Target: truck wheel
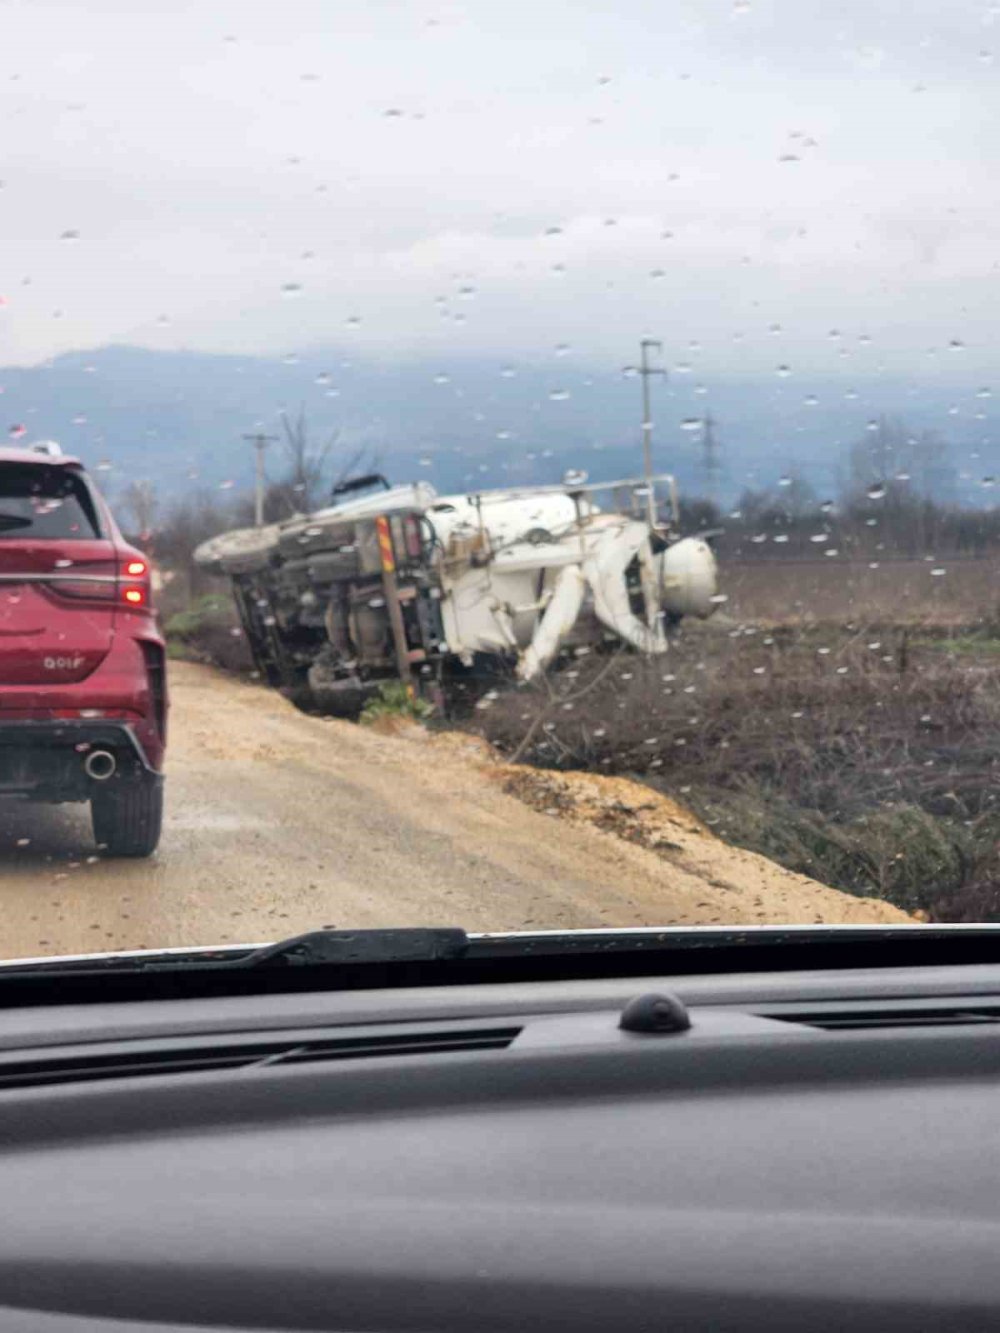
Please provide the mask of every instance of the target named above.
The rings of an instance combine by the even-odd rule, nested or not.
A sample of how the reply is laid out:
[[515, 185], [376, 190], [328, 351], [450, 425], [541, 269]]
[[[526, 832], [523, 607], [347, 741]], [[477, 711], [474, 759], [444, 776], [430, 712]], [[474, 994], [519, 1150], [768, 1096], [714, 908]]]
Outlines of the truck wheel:
[[105, 787], [98, 788], [91, 797], [91, 812], [94, 837], [99, 846], [111, 856], [146, 857], [154, 853], [160, 838], [163, 809], [163, 782], [143, 779], [137, 781], [113, 780]]

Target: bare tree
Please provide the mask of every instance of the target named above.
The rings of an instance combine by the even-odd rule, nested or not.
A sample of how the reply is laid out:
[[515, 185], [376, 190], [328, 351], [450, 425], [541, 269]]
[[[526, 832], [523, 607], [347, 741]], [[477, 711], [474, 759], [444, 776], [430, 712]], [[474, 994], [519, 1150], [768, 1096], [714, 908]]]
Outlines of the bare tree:
[[844, 498], [848, 503], [862, 501], [872, 490], [884, 492], [888, 509], [894, 504], [908, 505], [914, 495], [948, 504], [954, 501], [957, 471], [951, 459], [949, 446], [937, 433], [929, 431], [913, 433], [904, 422], [883, 416], [872, 422], [864, 435], [852, 445], [849, 457], [849, 479]]
[[314, 446], [310, 441], [304, 408], [300, 408], [297, 418], [293, 422], [285, 412], [280, 413], [284, 435], [283, 443], [288, 461], [288, 472], [285, 478], [272, 486], [272, 490], [280, 490], [291, 512], [310, 512], [320, 501], [320, 492], [329, 459], [337, 439], [337, 431], [333, 431], [325, 442]]
[[122, 493], [119, 504], [128, 517], [129, 525], [144, 549], [148, 549], [152, 537], [154, 521], [158, 508], [158, 502], [153, 484], [147, 479], [132, 481]]

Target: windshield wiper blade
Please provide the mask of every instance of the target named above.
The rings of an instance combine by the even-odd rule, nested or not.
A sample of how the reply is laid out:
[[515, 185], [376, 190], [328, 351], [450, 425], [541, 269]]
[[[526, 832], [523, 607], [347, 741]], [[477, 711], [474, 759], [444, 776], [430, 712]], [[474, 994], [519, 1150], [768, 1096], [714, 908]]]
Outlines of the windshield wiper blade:
[[34, 960], [22, 963], [15, 960], [0, 965], [0, 980], [19, 974], [106, 972], [250, 971], [299, 967], [328, 967], [438, 961], [465, 957], [470, 945], [469, 936], [459, 927], [343, 930], [319, 929], [261, 946], [180, 949]]
[[240, 969], [368, 963], [420, 962], [459, 958], [467, 953], [470, 941], [465, 931], [459, 927], [346, 930], [322, 929], [278, 941], [220, 965]]
[[299, 988], [432, 983], [482, 979], [487, 973], [503, 980], [508, 975], [616, 976], [660, 971], [678, 974], [748, 971], [981, 962], [1000, 960], [1000, 925], [881, 925], [761, 927], [720, 926], [468, 934], [458, 927], [341, 930], [323, 928], [269, 944], [182, 949], [0, 962], [0, 1005], [11, 983], [67, 977], [136, 978], [175, 977], [180, 985], [201, 975], [242, 990], [260, 985]]

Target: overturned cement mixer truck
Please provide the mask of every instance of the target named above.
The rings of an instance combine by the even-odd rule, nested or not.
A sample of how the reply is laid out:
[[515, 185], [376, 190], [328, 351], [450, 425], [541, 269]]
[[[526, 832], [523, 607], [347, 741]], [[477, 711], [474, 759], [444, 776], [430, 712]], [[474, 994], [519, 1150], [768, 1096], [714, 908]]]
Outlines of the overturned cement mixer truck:
[[[675, 538], [673, 523], [661, 517], [656, 485], [668, 492], [676, 516], [676, 491], [669, 475], [587, 485], [585, 476], [568, 474], [564, 484], [441, 496], [427, 483], [392, 487], [377, 474], [356, 478], [335, 488], [330, 507], [272, 525], [225, 533], [199, 546], [194, 558], [201, 568], [231, 578], [238, 611], [257, 669], [265, 680], [304, 703], [350, 716], [387, 680], [398, 679], [439, 698], [452, 673], [486, 657], [510, 661], [520, 680], [532, 680], [563, 651], [617, 640], [646, 655], [667, 651], [669, 627], [686, 614], [706, 618], [718, 602], [716, 560], [704, 537]], [[611, 498], [599, 506], [599, 492]]]

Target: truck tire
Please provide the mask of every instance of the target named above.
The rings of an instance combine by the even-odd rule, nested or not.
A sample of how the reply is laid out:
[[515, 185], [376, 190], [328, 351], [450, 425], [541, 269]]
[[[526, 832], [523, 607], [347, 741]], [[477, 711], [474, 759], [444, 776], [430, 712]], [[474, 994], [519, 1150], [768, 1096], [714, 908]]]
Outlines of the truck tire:
[[110, 856], [125, 857], [147, 857], [156, 850], [160, 838], [163, 809], [163, 781], [141, 779], [136, 781], [118, 780], [96, 790], [91, 797], [91, 814], [94, 837], [100, 848]]

